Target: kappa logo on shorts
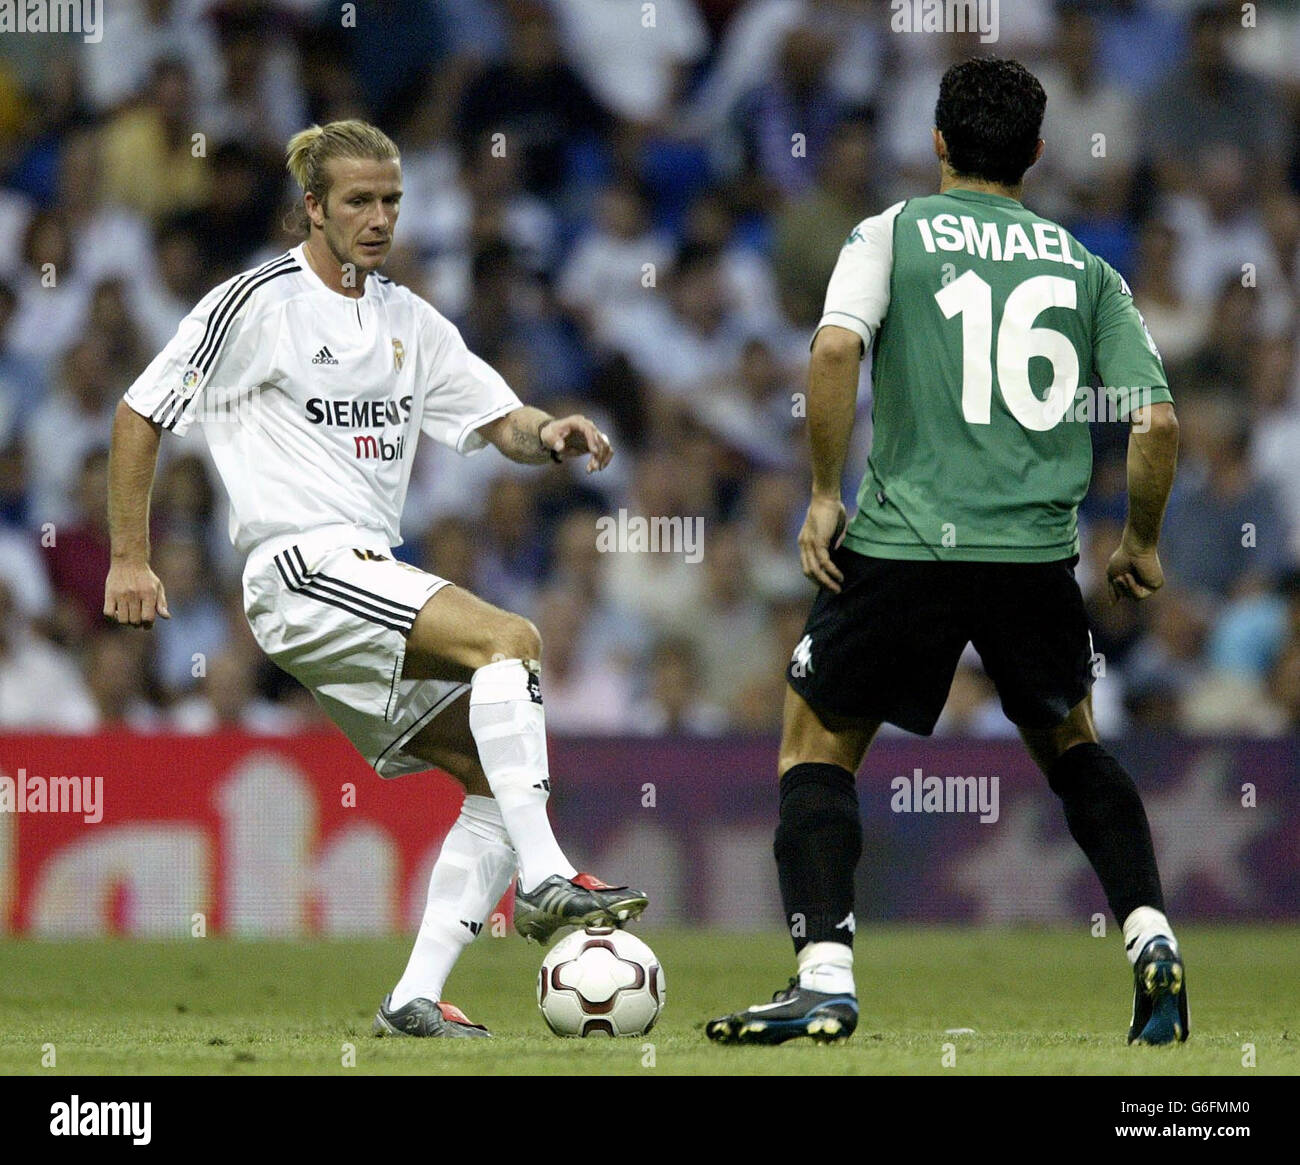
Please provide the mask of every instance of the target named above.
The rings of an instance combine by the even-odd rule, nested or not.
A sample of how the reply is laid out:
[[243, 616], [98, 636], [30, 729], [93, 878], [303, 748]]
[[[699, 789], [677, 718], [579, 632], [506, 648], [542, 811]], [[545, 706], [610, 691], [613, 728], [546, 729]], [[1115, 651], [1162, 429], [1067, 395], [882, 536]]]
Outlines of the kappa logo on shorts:
[[813, 671], [812, 660], [812, 644], [810, 635], [805, 635], [796, 647], [792, 655], [791, 666], [791, 674], [796, 678], [804, 678]]

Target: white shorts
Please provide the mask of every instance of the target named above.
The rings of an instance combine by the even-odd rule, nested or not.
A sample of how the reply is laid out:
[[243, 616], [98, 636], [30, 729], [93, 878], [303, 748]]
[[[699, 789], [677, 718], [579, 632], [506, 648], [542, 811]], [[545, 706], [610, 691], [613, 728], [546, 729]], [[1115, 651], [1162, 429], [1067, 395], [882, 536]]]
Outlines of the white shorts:
[[401, 678], [407, 636], [422, 605], [449, 581], [393, 559], [382, 533], [357, 528], [317, 530], [292, 540], [279, 539], [253, 549], [243, 574], [244, 609], [258, 645], [280, 667], [304, 685], [380, 776], [388, 778], [429, 769], [431, 764], [402, 750], [410, 739], [470, 688], [466, 682]]

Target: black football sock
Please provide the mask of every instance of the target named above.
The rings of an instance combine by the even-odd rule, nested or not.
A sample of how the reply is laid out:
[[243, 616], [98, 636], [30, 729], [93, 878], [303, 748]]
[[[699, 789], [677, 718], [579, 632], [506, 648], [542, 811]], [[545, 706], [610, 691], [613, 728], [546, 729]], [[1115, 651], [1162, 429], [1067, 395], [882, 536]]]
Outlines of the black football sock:
[[1121, 926], [1136, 908], [1146, 906], [1164, 912], [1164, 901], [1147, 817], [1135, 784], [1117, 760], [1098, 744], [1086, 743], [1071, 748], [1055, 761], [1049, 773], [1049, 785], [1062, 799], [1068, 828], [1096, 871], [1112, 911]]
[[855, 776], [837, 765], [806, 762], [792, 767], [781, 777], [779, 821], [774, 844], [780, 887], [787, 922], [798, 953], [807, 943], [832, 942], [853, 945], [854, 872], [863, 846]]

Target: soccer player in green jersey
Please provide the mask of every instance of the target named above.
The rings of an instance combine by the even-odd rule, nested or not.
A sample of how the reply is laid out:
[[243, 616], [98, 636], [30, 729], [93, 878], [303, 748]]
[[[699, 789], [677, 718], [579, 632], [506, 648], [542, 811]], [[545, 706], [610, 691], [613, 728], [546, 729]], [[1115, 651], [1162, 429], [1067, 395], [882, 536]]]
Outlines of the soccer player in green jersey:
[[[941, 170], [940, 193], [900, 202], [857, 226], [844, 245], [812, 344], [808, 405], [813, 494], [798, 542], [804, 573], [821, 587], [787, 673], [775, 852], [783, 902], [797, 954], [798, 976], [771, 1001], [709, 1022], [706, 1034], [720, 1042], [769, 1044], [802, 1035], [829, 1042], [851, 1035], [858, 1015], [852, 963], [854, 870], [862, 848], [855, 774], [882, 721], [928, 736], [943, 708], [960, 654], [972, 643], [1032, 756], [1061, 800], [1069, 830], [1094, 868], [1121, 929], [1136, 980], [1130, 1043], [1165, 1044], [1188, 1037], [1183, 961], [1167, 918], [1146, 814], [1133, 780], [1099, 742], [1090, 705], [1092, 642], [1073, 568], [1078, 559], [1077, 511], [1092, 472], [1088, 420], [1108, 414], [1129, 422], [1128, 519], [1107, 574], [1115, 599], [1144, 599], [1164, 584], [1156, 546], [1176, 464], [1178, 428], [1160, 357], [1121, 275], [1020, 202], [1024, 172], [1040, 157], [1045, 94], [1039, 82], [1014, 60], [973, 59], [952, 66], [941, 81], [933, 135]], [[847, 522], [840, 487], [854, 416], [860, 359], [871, 348], [874, 438], [854, 517]]]

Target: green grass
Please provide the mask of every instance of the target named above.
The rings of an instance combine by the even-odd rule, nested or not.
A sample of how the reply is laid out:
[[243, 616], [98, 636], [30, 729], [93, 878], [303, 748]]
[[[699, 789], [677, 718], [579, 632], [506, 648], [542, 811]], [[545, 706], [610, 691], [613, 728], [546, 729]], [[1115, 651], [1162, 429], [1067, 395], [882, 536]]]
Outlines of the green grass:
[[[1188, 928], [1179, 935], [1189, 963], [1193, 1035], [1187, 1046], [1132, 1050], [1123, 1044], [1132, 989], [1118, 941], [1049, 931], [899, 928], [864, 929], [857, 937], [857, 975], [864, 1018], [849, 1043], [825, 1049], [801, 1040], [777, 1049], [712, 1047], [701, 1034], [705, 1017], [765, 999], [788, 978], [792, 958], [779, 936], [637, 929], [661, 955], [667, 978], [667, 1007], [656, 1030], [643, 1039], [562, 1041], [547, 1033], [534, 1002], [534, 976], [541, 952], [516, 938], [482, 938], [468, 950], [450, 985], [448, 996], [497, 1033], [493, 1042], [376, 1040], [368, 1033], [376, 1002], [405, 965], [406, 940], [293, 943], [202, 939], [184, 943], [0, 941], [0, 1074], [641, 1074], [652, 1043], [655, 1074], [1153, 1074], [1222, 1075], [1300, 1074], [1299, 928]], [[1257, 1067], [1242, 1067], [1244, 1043], [1256, 1047]], [[43, 1044], [55, 1045], [56, 1066], [41, 1067]], [[942, 1067], [945, 1042], [955, 1047], [956, 1066]], [[342, 1066], [347, 1043], [355, 1045], [356, 1068]]]

